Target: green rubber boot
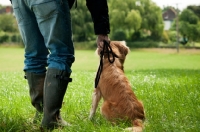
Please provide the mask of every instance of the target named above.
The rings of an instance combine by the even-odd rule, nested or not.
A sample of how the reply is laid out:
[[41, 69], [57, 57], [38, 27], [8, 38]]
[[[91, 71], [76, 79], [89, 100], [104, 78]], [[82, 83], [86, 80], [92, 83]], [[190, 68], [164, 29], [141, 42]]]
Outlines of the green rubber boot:
[[45, 76], [46, 74], [44, 73], [38, 74], [30, 72], [25, 72], [25, 78], [27, 79], [29, 87], [29, 92], [31, 100], [32, 105], [36, 108], [36, 111], [35, 116], [33, 120], [33, 123], [41, 122], [42, 115], [43, 111], [43, 94], [44, 84]]
[[65, 93], [69, 82], [73, 81], [72, 80], [70, 77], [70, 73], [68, 73], [65, 71], [60, 70], [56, 69], [50, 69], [50, 67], [47, 71], [46, 76], [44, 88], [44, 114], [42, 122], [42, 128], [49, 129], [54, 129], [60, 127], [67, 126], [68, 124], [66, 121], [61, 118], [60, 111]]

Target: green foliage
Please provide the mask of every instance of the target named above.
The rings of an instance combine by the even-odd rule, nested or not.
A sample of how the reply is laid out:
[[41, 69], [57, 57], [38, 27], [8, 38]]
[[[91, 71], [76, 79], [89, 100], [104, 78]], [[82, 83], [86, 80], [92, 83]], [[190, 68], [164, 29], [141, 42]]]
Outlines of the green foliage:
[[199, 6], [191, 5], [186, 8], [192, 10], [195, 14], [195, 15], [199, 17], [200, 20], [200, 4]]
[[[135, 32], [131, 35], [131, 39], [134, 41], [141, 40], [142, 38], [141, 34], [142, 35], [141, 31], [137, 31]], [[143, 34], [144, 36], [144, 33]], [[143, 36], [143, 38], [144, 38], [144, 37]]]
[[143, 1], [144, 3], [144, 7], [143, 7], [145, 11], [143, 12], [145, 13], [141, 13], [141, 15], [143, 19], [143, 29], [149, 30], [151, 33], [151, 37], [155, 40], [159, 40], [161, 38], [163, 31], [164, 26], [162, 16], [162, 12], [160, 8], [150, 0], [145, 0]]
[[9, 14], [1, 14], [0, 17], [0, 30], [6, 32], [16, 32], [17, 31], [17, 27], [15, 19], [13, 15]]
[[10, 39], [11, 39], [11, 42], [18, 42], [18, 44], [21, 40], [22, 42], [21, 37], [19, 34], [13, 34]]
[[172, 30], [171, 32], [171, 29], [168, 33], [169, 37], [172, 42], [176, 42], [177, 40], [177, 32]]
[[167, 43], [165, 44], [169, 43], [170, 39], [168, 33], [168, 31], [163, 31], [162, 40], [162, 42]]
[[158, 47], [158, 42], [152, 41], [154, 40], [149, 39], [148, 41], [140, 41], [142, 40], [139, 41], [127, 42], [127, 45], [131, 48], [154, 48]]
[[8, 33], [4, 32], [5, 31], [0, 31], [0, 43], [7, 42], [9, 41], [9, 37]]
[[3, 43], [14, 43], [21, 44], [22, 42], [21, 38], [19, 34], [19, 31], [18, 30], [16, 21], [13, 15], [11, 14], [0, 14], [0, 44]]
[[190, 24], [197, 24], [199, 19], [198, 20], [198, 16], [195, 15], [191, 10], [187, 9], [183, 10], [183, 11], [179, 17], [180, 22], [181, 21], [184, 21]]
[[82, 42], [74, 42], [74, 45], [75, 49], [83, 50], [84, 48], [84, 50], [87, 49], [96, 49], [97, 47], [96, 41], [84, 41]]
[[23, 45], [22, 39], [19, 33], [12, 33], [1, 31], [0, 32], [0, 44], [5, 43], [16, 43], [22, 45]]
[[[136, 0], [132, 1], [133, 0], [127, 0], [126, 2], [122, 1], [123, 0], [119, 1], [109, 0], [111, 1], [108, 1], [109, 6], [110, 18], [111, 34], [110, 36], [114, 39], [134, 40], [134, 38], [132, 38], [136, 32], [140, 32], [140, 30], [150, 30], [150, 31], [154, 37], [154, 39], [160, 37], [163, 29], [161, 10], [155, 4], [151, 4], [151, 2], [147, 0], [142, 1], [144, 5], [138, 6], [135, 5]], [[72, 21], [73, 33], [73, 37], [75, 41], [86, 41], [94, 39], [94, 35], [93, 26], [92, 20], [90, 14], [85, 5], [85, 1], [80, 1], [77, 9], [72, 9], [71, 11]], [[122, 36], [118, 38], [118, 37], [121, 33]]]
[[195, 41], [200, 40], [199, 38], [200, 34], [200, 24], [198, 23], [199, 19], [191, 10], [187, 9], [185, 9], [181, 14], [179, 17], [180, 23], [179, 29], [181, 34], [184, 36], [185, 36], [190, 40]]
[[[140, 0], [141, 4], [137, 6], [137, 0], [117, 0], [119, 1], [113, 0], [108, 1], [110, 21], [111, 33], [110, 35], [111, 39], [126, 40], [131, 41], [138, 40], [144, 37], [148, 37], [155, 40], [160, 40], [163, 31], [162, 14], [161, 9], [157, 6], [150, 0]], [[86, 5], [86, 1], [78, 1], [78, 6], [76, 9], [74, 8], [71, 9], [72, 29], [73, 33], [73, 38], [75, 42], [79, 42], [95, 40], [97, 38], [94, 34], [93, 24], [91, 16], [88, 10]], [[5, 32], [10, 32], [18, 34], [17, 25], [15, 18], [11, 15], [5, 14], [0, 16], [0, 29]], [[13, 35], [9, 35], [9, 39], [5, 41], [12, 41], [15, 43], [18, 39], [18, 37]], [[151, 32], [147, 35], [142, 31], [145, 30]]]
[[125, 23], [128, 25], [125, 25], [129, 28], [135, 30], [133, 31], [137, 31], [141, 28], [142, 20], [141, 16], [139, 12], [140, 11], [132, 10], [129, 12], [128, 13], [126, 18], [125, 19]]
[[87, 41], [96, 39], [94, 37], [93, 23], [89, 12], [86, 6], [86, 1], [78, 1], [78, 7], [76, 9], [72, 8], [71, 10], [72, 24], [73, 37], [74, 41], [79, 41], [77, 42], [83, 41]]
[[118, 40], [118, 41], [122, 40], [126, 40], [127, 37], [125, 32], [122, 30], [117, 30], [111, 35], [113, 35], [112, 38], [114, 40]]
[[111, 29], [112, 33], [116, 33], [115, 30], [123, 30], [127, 35], [127, 40], [131, 40], [129, 41], [135, 40], [132, 37], [135, 32], [140, 32], [143, 30], [147, 30], [151, 32], [150, 37], [155, 40], [159, 40], [161, 38], [163, 30], [163, 26], [162, 13], [161, 9], [149, 0], [141, 0], [139, 5], [137, 5], [138, 0], [129, 0], [123, 1], [125, 0], [118, 0], [116, 3], [116, 0], [110, 0], [109, 2], [110, 16]]
[[[177, 26], [178, 26], [179, 33], [179, 38], [181, 42], [184, 36], [185, 37], [187, 38], [189, 42], [198, 41], [200, 40], [199, 35], [200, 37], [200, 25], [198, 16], [196, 15], [195, 14], [192, 10], [188, 9], [184, 9], [186, 10], [183, 10], [179, 16], [179, 18], [178, 25], [177, 24], [175, 20], [174, 21], [170, 30], [170, 31], [175, 32], [176, 32], [177, 28], [176, 30]], [[177, 41], [176, 38], [175, 39], [171, 39], [171, 38], [175, 38], [174, 37], [170, 37], [170, 39], [173, 41]]]

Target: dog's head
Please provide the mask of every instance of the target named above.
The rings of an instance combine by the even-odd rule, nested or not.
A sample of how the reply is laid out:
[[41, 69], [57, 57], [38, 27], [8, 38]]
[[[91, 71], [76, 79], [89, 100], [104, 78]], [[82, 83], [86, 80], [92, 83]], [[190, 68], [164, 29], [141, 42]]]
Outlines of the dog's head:
[[129, 50], [130, 49], [126, 46], [126, 42], [124, 41], [111, 41], [110, 44], [111, 47], [114, 54], [115, 54], [116, 58], [118, 58], [122, 64], [122, 66], [124, 62], [127, 54], [128, 54]]
[[[129, 49], [126, 45], [125, 41], [110, 41], [110, 46], [112, 49], [113, 55], [114, 53], [115, 60], [115, 64], [122, 69], [123, 69], [123, 65], [126, 58], [127, 53], [128, 55]], [[111, 52], [109, 48], [108, 50], [110, 51], [105, 51], [104, 55], [104, 59], [107, 60], [108, 60], [108, 58], [109, 56], [111, 61], [113, 58], [111, 57], [113, 57]], [[97, 49], [97, 53], [98, 51], [99, 50], [101, 49]], [[108, 56], [107, 53], [111, 54]]]

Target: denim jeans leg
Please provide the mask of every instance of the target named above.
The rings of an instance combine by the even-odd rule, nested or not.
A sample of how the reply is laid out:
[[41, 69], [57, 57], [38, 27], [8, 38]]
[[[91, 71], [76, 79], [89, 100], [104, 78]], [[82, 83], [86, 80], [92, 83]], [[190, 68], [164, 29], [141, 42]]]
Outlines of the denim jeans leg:
[[67, 0], [42, 0], [42, 2], [40, 3], [34, 4], [32, 8], [35, 14], [39, 27], [40, 30], [44, 38], [45, 43], [47, 48], [49, 49], [50, 53], [48, 57], [48, 68], [54, 68], [67, 71], [69, 73], [71, 73], [71, 66], [75, 59], [74, 54], [74, 48], [72, 40], [71, 20], [70, 11]]
[[43, 37], [37, 24], [37, 22], [33, 12], [31, 10], [27, 4], [25, 0], [15, 0], [11, 2], [14, 10], [15, 16], [17, 20], [19, 29], [25, 46], [25, 58], [24, 65], [25, 63], [24, 71], [32, 72], [37, 73], [43, 73], [46, 71], [47, 61], [48, 50], [45, 45]]

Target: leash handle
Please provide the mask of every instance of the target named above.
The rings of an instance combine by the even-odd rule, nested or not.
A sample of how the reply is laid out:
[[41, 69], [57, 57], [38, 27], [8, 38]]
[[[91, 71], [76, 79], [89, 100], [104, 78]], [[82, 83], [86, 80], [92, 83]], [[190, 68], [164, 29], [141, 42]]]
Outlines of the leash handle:
[[[114, 63], [115, 59], [115, 54], [114, 54], [110, 45], [110, 41], [109, 44], [105, 39], [104, 41], [104, 48], [108, 49], [107, 50], [108, 59], [110, 63]], [[110, 52], [111, 54], [113, 59], [111, 61], [110, 56]], [[103, 48], [104, 52], [105, 54], [105, 50]]]
[[[103, 59], [104, 53], [107, 53], [108, 55], [108, 59], [110, 63], [114, 63], [115, 59], [115, 54], [114, 54], [110, 45], [110, 41], [109, 44], [106, 40], [102, 41], [104, 42], [103, 49], [100, 53], [100, 62], [98, 70], [96, 74], [95, 83], [95, 87], [96, 89], [99, 82], [100, 78], [103, 68]], [[110, 56], [110, 52], [112, 54], [112, 58], [113, 58], [111, 61]], [[105, 50], [106, 48], [107, 52]]]

